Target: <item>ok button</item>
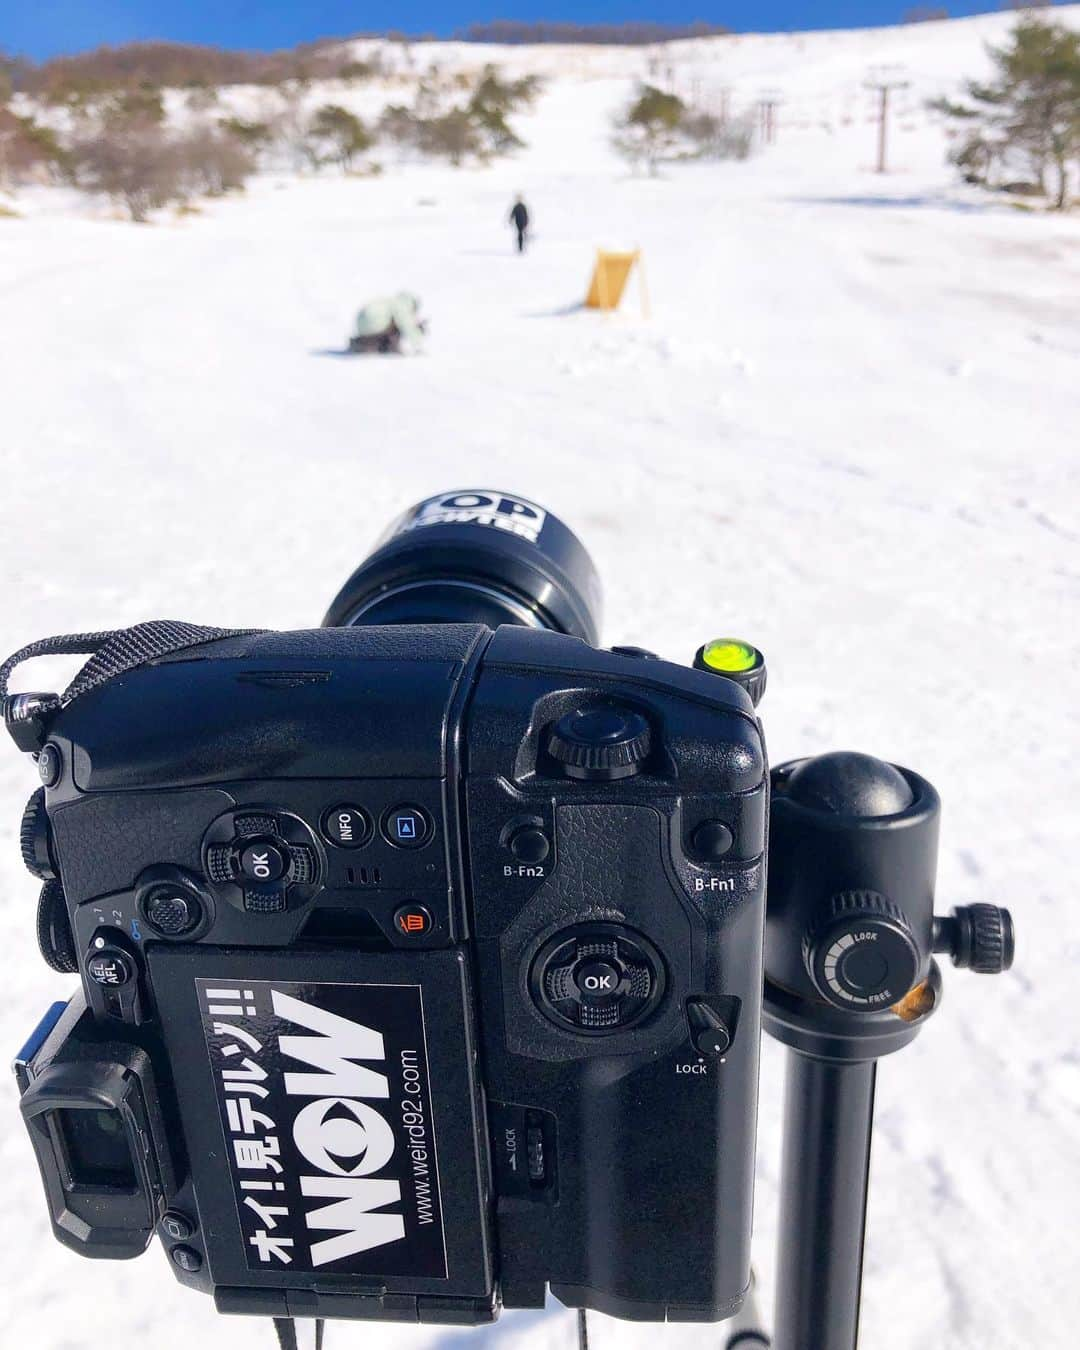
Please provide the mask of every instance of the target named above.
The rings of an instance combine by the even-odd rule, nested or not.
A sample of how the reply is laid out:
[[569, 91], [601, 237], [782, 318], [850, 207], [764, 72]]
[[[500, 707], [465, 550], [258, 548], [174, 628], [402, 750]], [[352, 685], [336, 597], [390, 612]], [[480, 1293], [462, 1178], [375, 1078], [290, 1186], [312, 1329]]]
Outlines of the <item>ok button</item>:
[[574, 975], [575, 983], [583, 998], [591, 1002], [601, 1001], [614, 997], [618, 992], [622, 977], [620, 971], [611, 963], [601, 960], [589, 960], [579, 965]]
[[248, 843], [241, 852], [239, 860], [239, 868], [245, 878], [255, 883], [267, 883], [276, 881], [284, 875], [288, 866], [288, 861], [280, 848], [270, 841], [255, 840]]

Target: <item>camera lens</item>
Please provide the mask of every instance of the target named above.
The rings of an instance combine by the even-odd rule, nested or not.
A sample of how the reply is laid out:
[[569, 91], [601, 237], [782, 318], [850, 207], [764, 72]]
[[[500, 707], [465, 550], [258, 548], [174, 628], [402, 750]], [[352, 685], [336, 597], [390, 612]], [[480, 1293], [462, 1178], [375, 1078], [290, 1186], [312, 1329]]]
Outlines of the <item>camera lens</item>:
[[440, 493], [413, 506], [389, 528], [374, 552], [354, 572], [331, 605], [323, 626], [452, 623], [515, 624], [565, 632], [595, 644], [599, 638], [600, 588], [596, 571], [583, 545], [567, 526], [544, 508], [515, 495], [491, 490], [469, 490]]

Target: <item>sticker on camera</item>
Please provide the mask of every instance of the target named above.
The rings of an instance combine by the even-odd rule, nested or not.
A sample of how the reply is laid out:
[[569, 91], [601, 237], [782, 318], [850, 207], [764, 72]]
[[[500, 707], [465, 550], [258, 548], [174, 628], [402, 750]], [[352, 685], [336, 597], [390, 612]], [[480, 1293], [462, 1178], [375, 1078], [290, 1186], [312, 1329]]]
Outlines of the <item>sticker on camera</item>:
[[430, 525], [473, 524], [503, 530], [536, 544], [546, 519], [546, 510], [520, 497], [486, 490], [447, 493], [424, 501], [406, 515], [393, 532], [399, 534]]
[[379, 1276], [446, 1278], [446, 1257], [421, 989], [413, 985], [364, 985], [196, 979], [200, 1010], [213, 1071], [229, 1166], [248, 1268]]

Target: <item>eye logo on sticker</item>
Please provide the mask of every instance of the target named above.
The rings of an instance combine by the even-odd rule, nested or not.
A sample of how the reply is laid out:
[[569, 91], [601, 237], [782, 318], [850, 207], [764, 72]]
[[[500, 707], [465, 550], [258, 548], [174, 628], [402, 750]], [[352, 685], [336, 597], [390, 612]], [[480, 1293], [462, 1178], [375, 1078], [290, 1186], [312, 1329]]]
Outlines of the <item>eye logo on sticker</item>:
[[[298, 1113], [293, 1125], [293, 1137], [297, 1147], [312, 1166], [326, 1173], [344, 1176], [359, 1176], [377, 1172], [389, 1162], [395, 1147], [394, 1133], [387, 1121], [371, 1107], [354, 1099], [329, 1098], [311, 1102]], [[351, 1165], [342, 1165], [352, 1159]]]

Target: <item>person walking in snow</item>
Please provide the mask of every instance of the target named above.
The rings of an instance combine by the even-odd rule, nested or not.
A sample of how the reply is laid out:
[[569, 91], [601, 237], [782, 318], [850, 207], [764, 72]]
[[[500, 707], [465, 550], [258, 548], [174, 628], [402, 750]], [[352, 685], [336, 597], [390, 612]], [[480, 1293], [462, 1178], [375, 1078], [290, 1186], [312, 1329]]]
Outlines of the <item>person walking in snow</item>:
[[528, 211], [519, 193], [509, 214], [509, 220], [515, 228], [517, 237], [517, 249], [520, 254], [524, 252], [529, 219]]

